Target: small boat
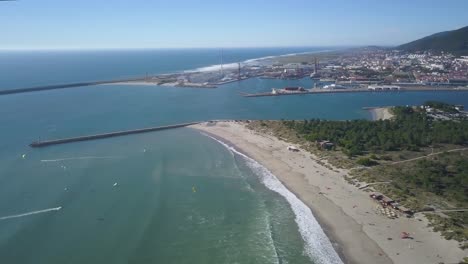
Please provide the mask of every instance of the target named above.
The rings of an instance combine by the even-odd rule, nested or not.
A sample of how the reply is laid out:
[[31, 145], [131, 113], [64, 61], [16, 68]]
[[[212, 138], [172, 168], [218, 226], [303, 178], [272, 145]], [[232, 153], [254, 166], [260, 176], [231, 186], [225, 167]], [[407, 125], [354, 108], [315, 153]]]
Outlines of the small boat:
[[118, 185], [118, 183], [116, 181], [113, 185], [113, 187], [119, 186]]

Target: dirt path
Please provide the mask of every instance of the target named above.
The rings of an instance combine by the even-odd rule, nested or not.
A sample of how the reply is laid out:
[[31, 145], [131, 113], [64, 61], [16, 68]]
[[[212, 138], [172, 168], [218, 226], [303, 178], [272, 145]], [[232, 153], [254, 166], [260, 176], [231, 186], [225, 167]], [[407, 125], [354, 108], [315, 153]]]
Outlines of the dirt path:
[[406, 160], [400, 161], [395, 162], [391, 163], [393, 165], [408, 162], [425, 158], [441, 154], [447, 152], [454, 152], [468, 150], [468, 148], [457, 148], [459, 149], [454, 149], [446, 151], [442, 151], [434, 153], [433, 153], [419, 157], [414, 158]]

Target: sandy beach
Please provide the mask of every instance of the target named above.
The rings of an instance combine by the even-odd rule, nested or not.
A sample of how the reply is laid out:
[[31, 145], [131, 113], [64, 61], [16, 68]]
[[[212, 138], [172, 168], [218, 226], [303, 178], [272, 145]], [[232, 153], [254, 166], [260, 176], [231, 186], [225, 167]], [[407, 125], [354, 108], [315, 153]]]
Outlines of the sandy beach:
[[[202, 123], [190, 127], [206, 132], [232, 143], [234, 147], [257, 161], [267, 168], [292, 192], [310, 208], [338, 252], [344, 263], [367, 263], [371, 264], [396, 263], [428, 264], [437, 263], [457, 263], [468, 254], [459, 248], [457, 241], [448, 241], [427, 227], [427, 221], [424, 216], [418, 215], [414, 218], [400, 217], [396, 219], [390, 219], [376, 212], [376, 203], [369, 198], [369, 193], [365, 192], [346, 182], [344, 177], [349, 171], [332, 167], [323, 160], [319, 161], [317, 157], [301, 149], [298, 153], [286, 150], [291, 145], [270, 135], [260, 134], [245, 127], [245, 123], [225, 121], [214, 123]], [[408, 232], [414, 239], [400, 239], [401, 232]], [[325, 162], [326, 167], [319, 163]]]
[[372, 120], [383, 120], [390, 119], [394, 116], [393, 115], [390, 111], [390, 108], [388, 107], [377, 107], [375, 108], [370, 109], [367, 111], [370, 111], [372, 118]]

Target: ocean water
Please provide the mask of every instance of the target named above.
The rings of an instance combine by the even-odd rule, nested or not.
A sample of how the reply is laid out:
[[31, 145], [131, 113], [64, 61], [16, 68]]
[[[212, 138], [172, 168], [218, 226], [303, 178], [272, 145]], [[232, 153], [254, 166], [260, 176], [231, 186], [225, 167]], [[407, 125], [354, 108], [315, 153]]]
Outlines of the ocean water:
[[254, 59], [287, 54], [296, 54], [330, 49], [325, 47], [296, 47], [294, 48], [265, 48], [211, 49], [197, 49], [113, 50], [65, 51], [0, 51], [0, 89], [16, 88], [20, 87], [74, 82], [103, 80], [143, 76], [147, 73], [152, 74], [170, 73], [198, 69], [222, 63], [227, 64], [248, 61]]
[[[345, 119], [368, 118], [369, 114], [361, 109], [365, 106], [416, 104], [435, 99], [468, 106], [468, 92], [414, 92], [363, 94], [311, 95], [280, 97], [242, 98], [238, 92], [258, 92], [288, 85], [313, 86], [312, 80], [306, 79], [294, 81], [251, 79], [237, 83], [231, 83], [215, 89], [201, 89], [114, 85], [97, 86], [5, 96], [0, 97], [0, 255], [0, 263], [323, 263], [338, 262], [336, 255], [310, 211], [290, 193], [261, 165], [211, 138], [187, 128], [35, 149], [28, 148], [28, 144], [34, 140], [58, 138], [119, 130], [212, 119], [305, 119], [310, 118]], [[220, 62], [220, 50], [169, 50], [54, 52], [0, 52], [0, 90], [55, 83], [95, 80], [188, 70], [214, 65]], [[325, 48], [294, 48], [290, 49], [236, 49], [223, 51], [225, 63], [276, 55], [321, 50]]]

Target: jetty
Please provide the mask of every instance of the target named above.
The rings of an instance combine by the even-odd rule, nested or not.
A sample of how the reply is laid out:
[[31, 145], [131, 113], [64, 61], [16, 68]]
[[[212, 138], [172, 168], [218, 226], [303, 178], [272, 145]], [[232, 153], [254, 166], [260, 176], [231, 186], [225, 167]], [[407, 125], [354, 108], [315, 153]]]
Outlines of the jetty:
[[200, 123], [201, 122], [193, 122], [189, 123], [185, 123], [165, 126], [153, 127], [139, 129], [120, 131], [106, 133], [100, 134], [89, 135], [76, 137], [59, 139], [42, 141], [36, 141], [29, 144], [30, 147], [37, 148], [49, 146], [54, 145], [63, 144], [82, 141], [86, 141], [114, 137], [127, 135], [134, 134], [144, 133], [156, 131], [172, 129], [184, 127]]
[[70, 83], [64, 84], [48, 85], [38, 86], [26, 88], [10, 89], [4, 90], [0, 90], [0, 96], [3, 95], [15, 94], [22, 93], [37, 92], [41, 91], [61, 89], [81, 87], [88, 86], [117, 83], [128, 82], [138, 81], [145, 80], [145, 78], [140, 77], [138, 78], [120, 79], [116, 80], [112, 80], [96, 81], [88, 82]]

